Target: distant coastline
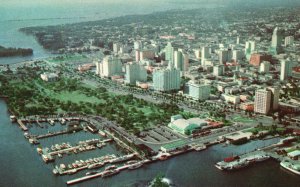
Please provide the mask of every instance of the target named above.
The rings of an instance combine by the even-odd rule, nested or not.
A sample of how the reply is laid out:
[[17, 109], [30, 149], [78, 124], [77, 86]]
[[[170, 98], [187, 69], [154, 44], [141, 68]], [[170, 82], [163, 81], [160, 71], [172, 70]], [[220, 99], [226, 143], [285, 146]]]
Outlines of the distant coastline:
[[0, 46], [0, 57], [7, 57], [24, 56], [29, 56], [33, 55], [33, 49], [29, 48], [25, 49], [26, 48], [6, 48], [2, 46]]

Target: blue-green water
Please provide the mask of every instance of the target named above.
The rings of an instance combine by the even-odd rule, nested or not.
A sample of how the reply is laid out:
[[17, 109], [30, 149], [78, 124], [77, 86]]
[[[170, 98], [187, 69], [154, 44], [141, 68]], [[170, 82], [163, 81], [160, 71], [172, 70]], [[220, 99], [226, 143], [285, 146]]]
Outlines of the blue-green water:
[[[159, 0], [149, 1], [128, 0], [124, 1], [116, 0], [111, 1], [101, 0], [74, 1], [74, 3], [71, 1], [52, 1], [40, 2], [27, 0], [23, 1], [13, 0], [5, 2], [0, 1], [0, 45], [7, 47], [11, 47], [32, 48], [34, 51], [34, 55], [29, 57], [0, 58], [0, 64], [5, 64], [14, 63], [27, 60], [47, 57], [51, 55], [51, 54], [43, 49], [32, 36], [28, 36], [18, 31], [22, 27], [54, 25], [97, 20], [127, 15], [140, 14], [148, 14], [154, 12], [175, 9], [185, 9], [205, 7], [210, 7], [211, 5], [184, 2], [186, 3], [174, 3], [171, 1], [157, 1]], [[59, 2], [69, 2], [67, 3], [57, 3]]]
[[[234, 146], [223, 147], [219, 145], [211, 147], [207, 150], [200, 152], [192, 152], [178, 156], [162, 162], [158, 162], [147, 165], [139, 169], [131, 171], [124, 171], [114, 177], [105, 179], [98, 178], [74, 185], [75, 186], [144, 186], [159, 173], [163, 173], [174, 183], [178, 186], [262, 186], [298, 186], [300, 180], [299, 176], [293, 174], [280, 168], [279, 163], [270, 160], [235, 172], [224, 172], [220, 171], [214, 167], [214, 163], [230, 155], [240, 154], [277, 141], [278, 140], [269, 140], [265, 141], [254, 141], [238, 147]], [[0, 151], [0, 164], [1, 168], [0, 173], [1, 178], [0, 182], [0, 186], [11, 186], [15, 187], [24, 186], [66, 186], [66, 181], [84, 175], [86, 170], [71, 176], [55, 176], [52, 174], [53, 164], [45, 164], [37, 153], [36, 146], [30, 145], [17, 125], [11, 123], [5, 102], [0, 101]], [[107, 154], [123, 154], [122, 151], [117, 149], [113, 143], [100, 150], [96, 150], [79, 154], [67, 155], [62, 158], [57, 160], [55, 164], [64, 163], [70, 163], [76, 160], [82, 160]], [[40, 145], [47, 146], [57, 143], [68, 142], [72, 144], [82, 140], [99, 137], [83, 131], [75, 134], [59, 136], [42, 140]], [[33, 133], [40, 133], [48, 131], [46, 129], [38, 130], [40, 129], [34, 126], [29, 130]], [[57, 130], [62, 127], [57, 124], [54, 128]], [[52, 130], [52, 125], [47, 128]]]
[[[162, 172], [178, 186], [273, 186], [298, 186], [300, 181], [299, 176], [294, 175], [280, 168], [278, 163], [274, 161], [269, 161], [232, 173], [221, 172], [214, 167], [214, 163], [229, 155], [242, 153], [271, 142], [275, 140], [270, 140], [265, 142], [259, 141], [251, 142], [245, 145], [239, 147], [231, 146], [226, 147], [218, 146], [214, 146], [203, 152], [193, 152], [179, 156], [163, 162], [158, 162], [147, 165], [137, 170], [131, 171], [125, 171], [116, 176], [104, 180], [99, 178], [75, 185], [76, 186], [144, 186], [159, 173]], [[130, 14], [142, 14], [171, 9], [186, 8], [200, 8], [205, 5], [197, 3], [172, 3], [172, 1], [152, 1], [146, 5], [136, 0], [132, 3], [118, 0], [118, 3], [104, 3], [100, 0], [90, 4], [81, 3], [65, 6], [58, 4], [53, 4], [45, 6], [43, 3], [30, 3], [25, 6], [28, 1], [24, 0], [17, 5], [10, 4], [11, 1], [0, 1], [0, 45], [8, 47], [28, 47], [34, 49], [34, 56], [23, 58], [0, 58], [0, 64], [16, 63], [22, 61], [34, 58], [41, 58], [51, 55], [41, 47], [31, 36], [27, 36], [22, 33], [18, 32], [19, 28], [31, 26], [53, 25], [95, 20]], [[6, 104], [2, 101], [0, 101], [0, 186], [6, 187], [33, 186], [66, 186], [65, 182], [78, 176], [83, 176], [85, 172], [81, 172], [75, 175], [59, 177], [53, 175], [52, 172], [53, 165], [44, 163], [36, 151], [36, 147], [29, 144], [25, 139], [21, 130], [15, 125], [10, 122]], [[56, 164], [63, 163], [69, 163], [75, 160], [84, 160], [88, 158], [112, 153], [119, 154], [123, 153], [113, 145], [109, 145], [102, 149], [79, 154], [66, 156], [61, 159], [58, 159]], [[95, 136], [84, 132], [80, 132], [72, 135], [65, 135], [42, 140], [41, 145], [48, 146], [56, 143], [65, 142], [75, 143], [81, 140], [92, 138]], [[30, 132], [37, 133], [48, 130], [46, 129], [41, 130], [33, 127]], [[61, 128], [57, 124], [54, 128]], [[54, 127], [49, 126], [49, 129]]]

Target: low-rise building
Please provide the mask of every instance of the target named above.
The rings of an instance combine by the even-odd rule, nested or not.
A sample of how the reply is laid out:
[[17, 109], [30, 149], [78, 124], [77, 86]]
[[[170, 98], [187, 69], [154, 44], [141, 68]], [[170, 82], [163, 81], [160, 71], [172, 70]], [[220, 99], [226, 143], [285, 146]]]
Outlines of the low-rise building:
[[207, 122], [205, 120], [198, 118], [192, 118], [185, 120], [182, 116], [178, 115], [174, 116], [176, 117], [171, 117], [171, 121], [168, 126], [175, 131], [182, 134], [186, 135], [190, 135], [194, 132], [192, 131], [200, 130], [202, 127], [207, 126]]

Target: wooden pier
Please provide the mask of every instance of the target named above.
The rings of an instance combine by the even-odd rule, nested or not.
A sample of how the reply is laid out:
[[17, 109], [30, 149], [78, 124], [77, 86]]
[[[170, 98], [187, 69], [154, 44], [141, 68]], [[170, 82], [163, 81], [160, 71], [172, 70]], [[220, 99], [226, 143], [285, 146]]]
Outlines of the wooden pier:
[[67, 130], [61, 130], [63, 131], [59, 131], [54, 133], [50, 132], [46, 134], [42, 135], [36, 136], [36, 139], [41, 139], [51, 137], [60, 135], [69, 133], [69, 131]]
[[17, 122], [22, 130], [24, 131], [28, 131], [28, 129], [22, 121], [23, 120], [17, 120]]

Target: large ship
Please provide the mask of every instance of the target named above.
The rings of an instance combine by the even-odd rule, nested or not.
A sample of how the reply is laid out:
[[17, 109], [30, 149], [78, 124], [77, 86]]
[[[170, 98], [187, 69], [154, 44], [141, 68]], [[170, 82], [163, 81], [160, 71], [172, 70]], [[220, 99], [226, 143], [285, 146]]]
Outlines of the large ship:
[[294, 164], [286, 160], [283, 161], [279, 164], [284, 168], [298, 175], [300, 175], [300, 164]]
[[244, 159], [242, 160], [237, 160], [230, 162], [219, 162], [215, 164], [215, 168], [216, 167], [221, 170], [233, 170], [240, 169], [249, 165], [249, 161], [248, 161]]

